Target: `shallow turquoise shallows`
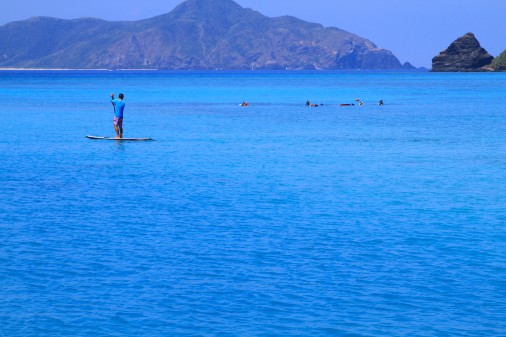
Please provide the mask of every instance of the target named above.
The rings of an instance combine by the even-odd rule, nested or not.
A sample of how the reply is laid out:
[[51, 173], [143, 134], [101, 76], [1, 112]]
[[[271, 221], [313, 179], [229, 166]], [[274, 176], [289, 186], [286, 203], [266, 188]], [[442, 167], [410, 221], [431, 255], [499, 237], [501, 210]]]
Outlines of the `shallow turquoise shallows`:
[[[506, 74], [373, 73], [369, 72], [30, 72], [2, 71], [0, 79], [0, 336], [392, 336], [506, 336]], [[124, 137], [152, 137], [153, 142], [123, 142], [86, 139], [85, 135], [114, 136], [110, 93], [125, 93]], [[306, 101], [324, 105], [306, 108]], [[238, 106], [247, 100], [249, 107]]]

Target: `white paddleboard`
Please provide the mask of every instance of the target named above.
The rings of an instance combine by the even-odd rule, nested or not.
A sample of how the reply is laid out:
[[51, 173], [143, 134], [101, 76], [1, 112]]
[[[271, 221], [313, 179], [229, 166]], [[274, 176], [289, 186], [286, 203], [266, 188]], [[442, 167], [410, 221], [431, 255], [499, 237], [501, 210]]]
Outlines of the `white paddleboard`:
[[86, 138], [96, 140], [107, 140], [126, 141], [151, 141], [154, 139], [150, 138], [123, 138], [107, 137], [95, 136], [87, 135]]

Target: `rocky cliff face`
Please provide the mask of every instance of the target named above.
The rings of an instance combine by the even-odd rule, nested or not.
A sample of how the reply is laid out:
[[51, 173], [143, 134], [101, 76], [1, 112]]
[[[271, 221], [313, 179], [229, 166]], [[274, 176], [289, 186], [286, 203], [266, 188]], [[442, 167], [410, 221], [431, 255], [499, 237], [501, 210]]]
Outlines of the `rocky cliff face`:
[[133, 22], [110, 22], [94, 19], [63, 20], [51, 18], [35, 18], [0, 26], [0, 67], [55, 68], [88, 68], [127, 69], [139, 68], [156, 69], [351, 69], [404, 69], [410, 65], [403, 66], [391, 52], [378, 47], [371, 41], [337, 28], [328, 28], [291, 17], [269, 18], [253, 10], [243, 8], [232, 0], [187, 0], [167, 14], [145, 20]]
[[432, 72], [462, 72], [485, 71], [490, 70], [486, 67], [490, 65], [494, 58], [486, 50], [482, 48], [479, 42], [476, 38], [473, 33], [468, 33], [453, 42], [447, 49], [443, 51], [437, 56], [432, 59]]

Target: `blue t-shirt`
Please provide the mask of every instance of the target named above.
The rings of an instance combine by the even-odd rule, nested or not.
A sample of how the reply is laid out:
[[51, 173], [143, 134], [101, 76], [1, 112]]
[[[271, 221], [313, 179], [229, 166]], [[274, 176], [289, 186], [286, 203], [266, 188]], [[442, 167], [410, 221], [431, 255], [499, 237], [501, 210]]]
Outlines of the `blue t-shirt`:
[[114, 99], [116, 100], [111, 100], [111, 102], [114, 106], [114, 108], [115, 114], [117, 118], [123, 118], [123, 113], [125, 105], [125, 104], [122, 100], [118, 99]]

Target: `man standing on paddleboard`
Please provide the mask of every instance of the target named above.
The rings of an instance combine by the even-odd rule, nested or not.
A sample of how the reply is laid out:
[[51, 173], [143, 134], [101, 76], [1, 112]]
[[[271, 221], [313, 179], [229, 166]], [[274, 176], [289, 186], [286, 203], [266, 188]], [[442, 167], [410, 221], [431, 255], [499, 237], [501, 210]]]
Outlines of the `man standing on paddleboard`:
[[110, 93], [111, 98], [111, 102], [114, 108], [115, 117], [114, 118], [114, 127], [116, 134], [116, 138], [123, 138], [123, 113], [125, 105], [123, 101], [124, 96], [121, 92], [119, 95], [119, 99], [114, 99], [114, 93]]

